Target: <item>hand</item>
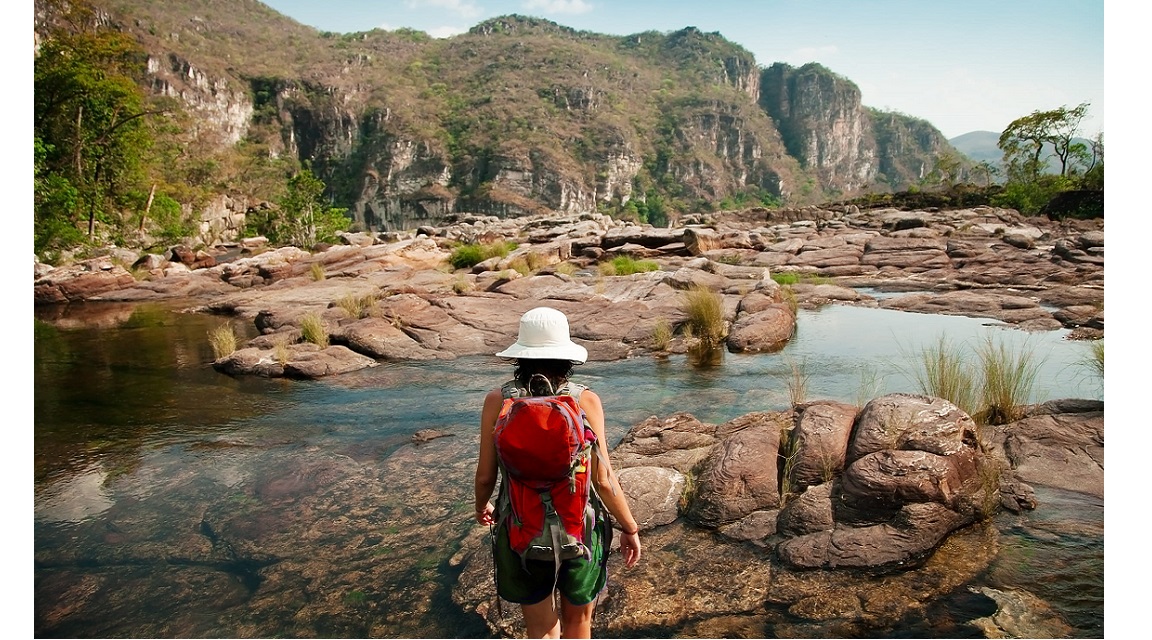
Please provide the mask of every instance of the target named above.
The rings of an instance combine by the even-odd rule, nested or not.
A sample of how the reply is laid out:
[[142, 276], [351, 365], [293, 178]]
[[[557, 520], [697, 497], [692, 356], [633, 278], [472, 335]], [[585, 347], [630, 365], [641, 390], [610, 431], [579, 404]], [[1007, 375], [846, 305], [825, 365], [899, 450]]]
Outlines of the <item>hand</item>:
[[632, 567], [639, 561], [641, 554], [641, 545], [639, 537], [639, 531], [632, 533], [622, 532], [620, 539], [620, 549], [626, 567]]
[[484, 509], [476, 511], [475, 516], [477, 522], [482, 525], [491, 525], [495, 523], [494, 512], [494, 508], [490, 502], [485, 504]]

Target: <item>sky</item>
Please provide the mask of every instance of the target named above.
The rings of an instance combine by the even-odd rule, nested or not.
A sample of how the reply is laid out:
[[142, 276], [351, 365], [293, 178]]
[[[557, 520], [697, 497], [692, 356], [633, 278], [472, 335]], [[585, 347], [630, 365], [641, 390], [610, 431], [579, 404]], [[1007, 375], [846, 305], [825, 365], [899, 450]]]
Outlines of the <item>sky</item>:
[[1088, 138], [1104, 130], [1105, 31], [1104, 0], [968, 0], [964, 2], [913, 0], [706, 0], [372, 0], [263, 0], [267, 5], [303, 24], [339, 33], [408, 27], [436, 37], [452, 37], [491, 17], [516, 14], [545, 18], [576, 29], [623, 36], [649, 30], [667, 32], [693, 26], [705, 32], [717, 32], [751, 52], [762, 67], [782, 61], [794, 66], [816, 61], [860, 87], [863, 104], [928, 120], [949, 138], [973, 131], [1002, 132], [1014, 119], [1039, 111], [1091, 103], [1080, 130]]

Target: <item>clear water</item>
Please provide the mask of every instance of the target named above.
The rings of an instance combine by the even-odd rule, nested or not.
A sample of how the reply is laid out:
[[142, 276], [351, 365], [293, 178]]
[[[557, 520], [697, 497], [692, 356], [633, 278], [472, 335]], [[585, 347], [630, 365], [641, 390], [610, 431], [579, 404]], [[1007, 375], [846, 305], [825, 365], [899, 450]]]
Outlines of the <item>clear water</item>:
[[[419, 429], [432, 428], [472, 438], [483, 393], [508, 377], [508, 365], [493, 357], [429, 363], [386, 363], [371, 369], [318, 381], [293, 381], [227, 377], [211, 369], [207, 330], [227, 320], [145, 306], [104, 314], [117, 319], [99, 324], [36, 321], [35, 335], [35, 489], [36, 551], [38, 560], [89, 542], [76, 536], [108, 535], [112, 514], [123, 519], [145, 503], [139, 496], [108, 488], [186, 473], [192, 485], [203, 475], [226, 487], [226, 473], [245, 474], [243, 469], [224, 470], [234, 452], [205, 450], [203, 443], [222, 439], [279, 447], [289, 451], [327, 450], [358, 451], [370, 446], [374, 456], [386, 457]], [[607, 407], [609, 438], [616, 442], [631, 425], [647, 417], [689, 411], [705, 422], [721, 422], [751, 411], [787, 408], [798, 371], [806, 378], [806, 397], [858, 402], [887, 392], [918, 391], [909, 371], [920, 349], [935, 345], [941, 337], [970, 350], [988, 338], [1031, 353], [1043, 364], [1037, 379], [1034, 401], [1069, 397], [1103, 399], [1103, 383], [1085, 364], [1089, 345], [1064, 340], [1067, 331], [1029, 334], [976, 319], [830, 305], [820, 311], [801, 311], [795, 338], [780, 353], [759, 355], [723, 354], [718, 362], [703, 366], [686, 356], [589, 363], [577, 369], [578, 380], [596, 389]], [[1077, 531], [1032, 574], [997, 569], [993, 577], [1001, 583], [1041, 589], [1086, 637], [1103, 628], [1103, 507], [1099, 504], [1099, 530]], [[44, 626], [37, 635], [133, 635], [155, 623], [157, 613], [143, 605], [115, 611], [116, 620], [94, 620], [87, 626]], [[37, 563], [38, 625], [42, 601], [55, 595]], [[447, 637], [461, 632], [456, 627], [430, 627], [421, 619], [425, 637]], [[1005, 538], [1033, 548], [1034, 528], [1024, 527]], [[290, 633], [272, 621], [262, 635]], [[1083, 598], [1086, 579], [1099, 599]], [[949, 605], [964, 608], [969, 597], [961, 594]], [[1051, 567], [1074, 567], [1053, 578]], [[1081, 513], [1084, 505], [1071, 504], [1066, 512]], [[240, 333], [253, 334], [251, 326], [236, 324]], [[470, 477], [453, 480], [469, 488]], [[237, 633], [225, 625], [219, 633]]]

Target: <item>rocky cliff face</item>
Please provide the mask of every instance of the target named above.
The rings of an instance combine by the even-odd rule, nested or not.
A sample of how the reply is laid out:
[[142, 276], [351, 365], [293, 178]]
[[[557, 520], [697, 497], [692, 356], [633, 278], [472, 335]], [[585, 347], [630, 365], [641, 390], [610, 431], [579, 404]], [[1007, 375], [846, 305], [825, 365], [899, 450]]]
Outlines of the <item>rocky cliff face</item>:
[[849, 194], [871, 189], [902, 189], [923, 179], [933, 168], [939, 155], [953, 150], [943, 135], [927, 121], [896, 113], [884, 112], [863, 106], [861, 93], [854, 83], [816, 64], [809, 64], [797, 69], [778, 62], [764, 71], [760, 104], [777, 122], [789, 153], [798, 159], [803, 167], [816, 171], [822, 186]]
[[[269, 156], [307, 162], [327, 184], [335, 205], [347, 207], [361, 230], [396, 230], [437, 223], [453, 212], [467, 211], [507, 217], [546, 212], [655, 212], [670, 219], [734, 198], [803, 204], [873, 188], [900, 188], [917, 180], [946, 142], [929, 124], [911, 128], [902, 115], [875, 114], [863, 106], [857, 86], [817, 65], [759, 67], [750, 53], [720, 36], [690, 28], [667, 34], [649, 32], [621, 38], [576, 31], [545, 20], [512, 16], [486, 21], [466, 34], [442, 41], [411, 33], [376, 31], [345, 36], [320, 34], [277, 15], [255, 1], [236, 5], [207, 2], [192, 13], [168, 2], [107, 1], [120, 28], [137, 32], [150, 54], [147, 70], [150, 91], [180, 100], [191, 118], [195, 146], [216, 149], [245, 142], [262, 144]], [[278, 26], [259, 30], [261, 20]]]

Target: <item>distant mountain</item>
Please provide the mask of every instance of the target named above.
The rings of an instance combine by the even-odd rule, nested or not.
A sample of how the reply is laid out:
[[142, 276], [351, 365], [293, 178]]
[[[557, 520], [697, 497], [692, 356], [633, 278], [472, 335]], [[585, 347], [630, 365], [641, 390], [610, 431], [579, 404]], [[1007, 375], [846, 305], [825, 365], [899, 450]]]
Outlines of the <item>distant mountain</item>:
[[987, 131], [973, 131], [950, 139], [949, 143], [956, 149], [972, 160], [977, 163], [987, 161], [998, 165], [1001, 161], [1003, 155], [997, 144], [1001, 133]]

